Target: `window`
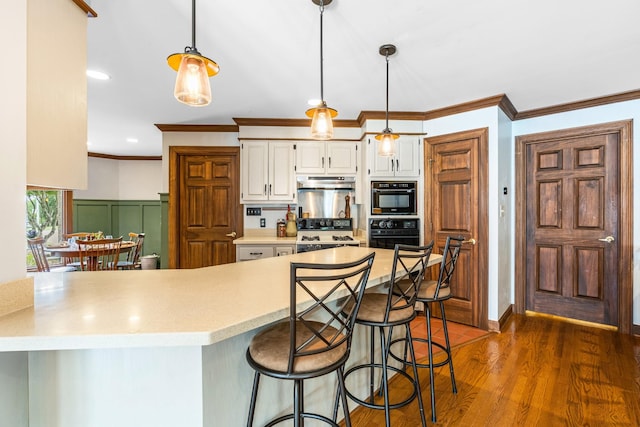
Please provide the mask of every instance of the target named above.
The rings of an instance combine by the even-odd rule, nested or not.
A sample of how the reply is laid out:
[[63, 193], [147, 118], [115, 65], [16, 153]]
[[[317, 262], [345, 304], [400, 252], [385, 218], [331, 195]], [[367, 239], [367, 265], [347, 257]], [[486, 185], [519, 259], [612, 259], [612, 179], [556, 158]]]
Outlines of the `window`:
[[[56, 243], [62, 240], [65, 233], [70, 229], [72, 193], [71, 191], [40, 188], [27, 188], [25, 197], [26, 207], [26, 233], [28, 238], [40, 236], [44, 238], [45, 242]], [[27, 269], [31, 270], [36, 268], [34, 259], [30, 251], [27, 246], [26, 252], [27, 260]], [[62, 260], [56, 256], [48, 259], [50, 266], [62, 264]]]

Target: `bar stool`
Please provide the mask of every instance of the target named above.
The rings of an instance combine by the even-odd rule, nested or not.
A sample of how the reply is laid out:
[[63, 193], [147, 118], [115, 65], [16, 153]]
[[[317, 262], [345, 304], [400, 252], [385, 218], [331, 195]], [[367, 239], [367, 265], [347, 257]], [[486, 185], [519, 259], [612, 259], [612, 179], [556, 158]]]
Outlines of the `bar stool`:
[[[407, 334], [405, 338], [401, 338], [390, 341], [388, 354], [394, 359], [406, 365], [410, 364], [422, 368], [428, 368], [430, 372], [430, 392], [432, 415], [432, 422], [436, 422], [434, 375], [434, 368], [449, 365], [453, 393], [457, 395], [457, 391], [446, 319], [444, 302], [451, 298], [450, 282], [457, 262], [462, 243], [465, 238], [448, 236], [446, 240], [437, 280], [425, 281], [420, 288], [416, 300], [423, 303], [426, 320], [427, 332], [427, 338], [412, 337]], [[411, 362], [407, 361], [406, 349], [402, 357], [397, 356], [391, 349], [395, 343], [409, 341], [426, 343], [428, 348], [428, 364], [413, 362], [414, 358], [411, 354]], [[436, 342], [432, 338], [431, 315], [431, 305], [435, 303], [439, 304], [444, 333], [445, 343]], [[434, 361], [433, 352], [433, 346], [440, 348], [445, 356], [442, 360]]]
[[[253, 425], [258, 388], [261, 375], [294, 382], [293, 402], [293, 412], [273, 419], [265, 426], [271, 426], [292, 418], [295, 426], [301, 426], [307, 418], [319, 420], [333, 426], [339, 427], [335, 420], [337, 414], [333, 414], [334, 420], [322, 415], [304, 412], [304, 380], [335, 372], [338, 379], [338, 397], [342, 401], [346, 426], [351, 426], [344, 388], [344, 365], [349, 356], [353, 329], [375, 254], [374, 252], [355, 262], [332, 264], [290, 263], [290, 317], [261, 331], [253, 337], [246, 354], [246, 359], [255, 372], [247, 425]], [[301, 307], [297, 307], [296, 301], [308, 299], [312, 302]]]
[[[369, 398], [358, 398], [352, 390], [346, 389], [347, 396], [361, 405], [373, 409], [385, 410], [385, 426], [390, 427], [390, 410], [399, 408], [408, 404], [417, 398], [423, 427], [426, 425], [417, 367], [411, 337], [410, 323], [416, 316], [415, 303], [433, 246], [433, 241], [425, 246], [396, 245], [388, 293], [365, 292], [355, 323], [370, 327], [370, 362], [352, 367], [345, 373], [345, 380], [352, 374], [362, 369], [369, 370]], [[413, 372], [413, 378], [403, 369], [388, 365], [388, 343], [391, 338], [391, 331], [394, 326], [404, 326], [407, 339], [407, 348], [410, 353]], [[388, 382], [390, 371], [409, 381], [413, 388], [412, 394], [404, 400], [390, 403]], [[378, 391], [383, 397], [383, 403], [375, 402], [375, 374], [376, 370], [381, 370], [381, 385]], [[379, 331], [381, 358], [380, 364], [375, 359], [375, 329]], [[385, 328], [389, 328], [389, 338], [385, 339]]]

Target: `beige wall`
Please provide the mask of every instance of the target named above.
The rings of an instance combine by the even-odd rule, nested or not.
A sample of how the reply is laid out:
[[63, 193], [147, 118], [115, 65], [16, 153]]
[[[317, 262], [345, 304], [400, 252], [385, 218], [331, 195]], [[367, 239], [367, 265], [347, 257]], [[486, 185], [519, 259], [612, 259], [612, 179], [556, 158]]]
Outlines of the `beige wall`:
[[[87, 15], [72, 0], [28, 0], [27, 5], [27, 99], [27, 184], [72, 189], [86, 188], [87, 182], [87, 124], [86, 43]], [[11, 52], [7, 60], [13, 61], [16, 49], [15, 44], [17, 37], [9, 37], [13, 46], [3, 52]]]
[[88, 162], [89, 167], [88, 176], [88, 189], [74, 191], [74, 199], [107, 200], [158, 200], [161, 187], [162, 160], [118, 160], [89, 157]]

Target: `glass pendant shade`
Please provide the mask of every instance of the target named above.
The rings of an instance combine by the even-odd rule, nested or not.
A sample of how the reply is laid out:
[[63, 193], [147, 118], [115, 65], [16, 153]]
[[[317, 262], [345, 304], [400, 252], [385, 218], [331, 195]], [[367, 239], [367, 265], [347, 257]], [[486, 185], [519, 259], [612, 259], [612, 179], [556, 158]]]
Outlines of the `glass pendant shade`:
[[176, 53], [168, 56], [167, 60], [168, 64], [173, 70], [177, 71], [177, 75], [174, 88], [174, 96], [178, 101], [191, 106], [205, 106], [210, 104], [212, 98], [209, 77], [216, 75], [219, 71], [219, 67], [215, 62], [199, 53], [196, 47], [196, 0], [192, 0], [192, 46], [185, 47], [184, 53]]
[[333, 124], [332, 119], [337, 116], [337, 111], [328, 107], [325, 104], [318, 107], [307, 110], [306, 115], [312, 118], [311, 129], [311, 134], [312, 138], [324, 140], [333, 138]]
[[396, 150], [395, 145], [395, 140], [399, 138], [399, 135], [391, 133], [391, 130], [387, 128], [380, 134], [375, 137], [378, 141], [378, 145], [377, 156], [391, 156], [395, 155]]
[[177, 100], [188, 105], [197, 106], [207, 106], [212, 100], [209, 78], [205, 62], [202, 58], [195, 55], [182, 55], [176, 79], [174, 91], [174, 95]]

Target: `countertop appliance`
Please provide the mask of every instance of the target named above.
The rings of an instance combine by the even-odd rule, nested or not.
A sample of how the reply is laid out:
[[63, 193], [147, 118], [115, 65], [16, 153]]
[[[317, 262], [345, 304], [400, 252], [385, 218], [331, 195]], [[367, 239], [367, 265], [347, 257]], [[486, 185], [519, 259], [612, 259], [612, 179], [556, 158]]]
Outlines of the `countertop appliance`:
[[416, 188], [418, 184], [414, 181], [371, 181], [371, 215], [417, 215], [417, 193]]
[[385, 219], [370, 219], [369, 224], [369, 247], [380, 248], [393, 249], [396, 244], [419, 245], [420, 239], [420, 220], [417, 218], [412, 219], [402, 218], [387, 218]]
[[301, 207], [303, 212], [308, 213], [309, 218], [322, 219], [339, 218], [343, 218], [347, 216], [345, 210], [345, 197], [348, 196], [351, 204], [356, 203], [354, 199], [355, 193], [355, 177], [351, 176], [342, 177], [336, 176], [299, 176], [297, 179], [297, 192], [298, 206]]
[[352, 218], [304, 218], [298, 220], [298, 237], [296, 243], [296, 252], [298, 253], [349, 245], [356, 246], [360, 246], [360, 241], [353, 237]]

